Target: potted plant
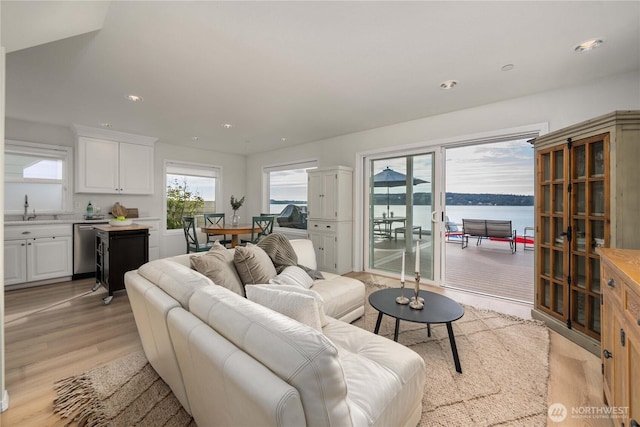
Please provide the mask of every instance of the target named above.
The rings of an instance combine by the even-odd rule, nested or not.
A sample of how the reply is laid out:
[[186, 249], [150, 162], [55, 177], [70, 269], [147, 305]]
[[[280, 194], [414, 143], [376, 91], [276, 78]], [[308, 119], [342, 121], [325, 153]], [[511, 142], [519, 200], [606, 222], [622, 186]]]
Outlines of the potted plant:
[[241, 199], [237, 199], [232, 195], [230, 200], [231, 206], [233, 210], [232, 222], [232, 226], [237, 226], [239, 223], [240, 218], [238, 214], [237, 213], [238, 209], [242, 206], [245, 200], [245, 199], [244, 195]]

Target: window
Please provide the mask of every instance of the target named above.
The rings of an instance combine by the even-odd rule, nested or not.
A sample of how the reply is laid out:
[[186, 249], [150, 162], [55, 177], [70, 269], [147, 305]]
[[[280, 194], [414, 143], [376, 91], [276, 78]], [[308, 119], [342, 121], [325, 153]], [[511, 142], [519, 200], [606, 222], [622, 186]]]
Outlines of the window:
[[220, 169], [212, 166], [169, 161], [165, 165], [166, 190], [165, 194], [166, 204], [166, 230], [182, 229], [182, 216], [196, 216], [197, 226], [204, 226], [202, 214], [216, 212], [216, 195], [219, 190], [219, 183]]
[[317, 168], [317, 161], [302, 162], [273, 166], [264, 168], [267, 192], [266, 197], [268, 209], [263, 213], [278, 214], [280, 219], [273, 225], [288, 228], [306, 229], [307, 203], [307, 169]]
[[71, 195], [68, 186], [70, 180], [69, 176], [71, 169], [71, 147], [32, 143], [7, 140], [5, 147], [4, 177], [5, 181], [5, 213], [10, 214], [24, 213], [25, 204], [27, 200], [29, 212], [56, 214], [71, 210]]

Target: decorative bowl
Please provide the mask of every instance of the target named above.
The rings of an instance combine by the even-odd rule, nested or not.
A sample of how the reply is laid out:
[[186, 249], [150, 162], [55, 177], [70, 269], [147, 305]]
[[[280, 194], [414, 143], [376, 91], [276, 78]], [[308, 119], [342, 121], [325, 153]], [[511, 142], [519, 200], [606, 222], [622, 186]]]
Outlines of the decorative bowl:
[[109, 224], [112, 226], [128, 226], [132, 224], [134, 222], [130, 219], [120, 220], [114, 218], [109, 221]]

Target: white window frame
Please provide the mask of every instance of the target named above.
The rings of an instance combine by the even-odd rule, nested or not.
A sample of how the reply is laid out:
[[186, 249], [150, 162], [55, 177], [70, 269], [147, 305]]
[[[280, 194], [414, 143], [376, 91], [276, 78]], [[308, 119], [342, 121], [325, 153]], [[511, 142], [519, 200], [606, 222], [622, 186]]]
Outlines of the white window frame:
[[[166, 185], [167, 173], [181, 173], [185, 175], [203, 176], [215, 178], [215, 199], [217, 204], [220, 201], [222, 196], [221, 192], [222, 186], [222, 167], [214, 165], [175, 160], [165, 160], [163, 170], [163, 199], [162, 230], [165, 235], [170, 235], [183, 234], [183, 229], [167, 229], [167, 196]], [[171, 169], [178, 170], [177, 172], [173, 171], [167, 172]]]
[[[61, 182], [63, 194], [62, 199], [62, 210], [53, 210], [39, 209], [37, 213], [52, 214], [64, 214], [73, 212], [73, 189], [71, 188], [73, 169], [73, 148], [69, 146], [64, 146], [38, 143], [7, 139], [5, 142], [5, 154], [34, 155], [63, 161], [63, 168]], [[7, 210], [4, 214], [22, 214], [23, 210]], [[38, 182], [35, 179], [27, 182]]]
[[[316, 159], [309, 159], [305, 160], [301, 160], [292, 162], [263, 166], [263, 199], [261, 211], [266, 213], [269, 208], [270, 204], [270, 173], [273, 172], [298, 169], [313, 169], [319, 167], [319, 161]], [[274, 224], [274, 230], [277, 230], [281, 232], [285, 230], [290, 233], [290, 232], [303, 231], [302, 229], [298, 229], [283, 227], [279, 227], [277, 221]]]

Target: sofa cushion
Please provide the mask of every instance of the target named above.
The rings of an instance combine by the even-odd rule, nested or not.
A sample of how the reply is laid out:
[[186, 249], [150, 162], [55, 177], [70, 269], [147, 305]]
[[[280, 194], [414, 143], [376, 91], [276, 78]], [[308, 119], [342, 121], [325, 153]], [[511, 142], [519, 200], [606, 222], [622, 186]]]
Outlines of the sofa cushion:
[[269, 280], [277, 275], [274, 265], [269, 257], [263, 249], [255, 245], [247, 244], [247, 246], [239, 246], [235, 248], [234, 257], [234, 264], [241, 280], [245, 284], [267, 284]]
[[192, 255], [190, 258], [191, 267], [204, 275], [210, 279], [215, 283], [243, 296], [245, 295], [244, 287], [235, 267], [234, 260], [234, 252], [226, 249], [217, 240], [210, 250], [203, 255]]
[[295, 266], [288, 266], [279, 274], [270, 280], [270, 284], [286, 285], [297, 286], [302, 288], [309, 289], [313, 284], [313, 280], [302, 268]]
[[[414, 411], [416, 405], [421, 400], [414, 397], [423, 395], [425, 373], [425, 364], [423, 358], [409, 348], [380, 335], [375, 335], [365, 330], [335, 319], [331, 319], [323, 329], [324, 335], [330, 338], [339, 351], [349, 392], [350, 411], [354, 425], [375, 425], [380, 426], [397, 425]], [[372, 387], [372, 378], [375, 378], [375, 387]]]
[[246, 288], [246, 294], [248, 299], [287, 316], [299, 322], [308, 325], [321, 333], [322, 327], [320, 317], [318, 304], [313, 296], [301, 293], [282, 290], [277, 286], [268, 285], [248, 285]]
[[141, 266], [138, 270], [139, 274], [160, 288], [180, 303], [182, 307], [188, 310], [190, 298], [195, 290], [213, 285], [211, 280], [187, 267], [167, 259], [158, 259], [147, 263]]
[[333, 343], [320, 332], [260, 305], [250, 301], [222, 287], [213, 286], [197, 290], [189, 301], [192, 313], [238, 347], [266, 366], [273, 372], [299, 391], [308, 426], [350, 426], [350, 415], [347, 399], [347, 389], [344, 375], [337, 350]]
[[365, 301], [365, 286], [361, 281], [348, 277], [325, 272], [326, 280], [315, 280], [312, 289], [319, 294], [325, 302], [324, 307], [325, 313], [329, 316], [339, 319], [351, 312], [363, 306]]
[[271, 259], [277, 272], [280, 273], [288, 266], [296, 266], [298, 263], [298, 259], [296, 253], [288, 240], [284, 235], [277, 233], [272, 233], [261, 239], [257, 244], [257, 246], [263, 249]]

